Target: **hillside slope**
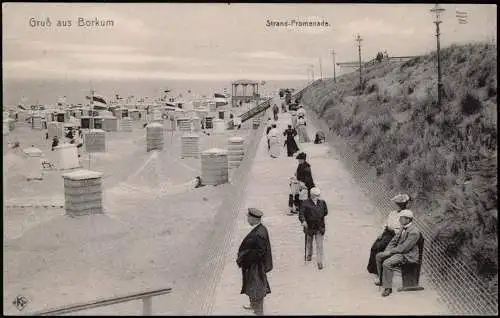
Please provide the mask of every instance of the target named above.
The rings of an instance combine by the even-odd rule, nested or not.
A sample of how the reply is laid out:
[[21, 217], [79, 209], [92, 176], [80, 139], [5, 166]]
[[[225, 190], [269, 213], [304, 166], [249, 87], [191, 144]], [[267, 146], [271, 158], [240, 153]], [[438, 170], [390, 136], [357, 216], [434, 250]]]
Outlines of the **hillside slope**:
[[[437, 105], [437, 72], [436, 53], [397, 63], [385, 61], [364, 68], [363, 91], [359, 92], [359, 72], [354, 72], [338, 78], [337, 83], [330, 79], [316, 82], [303, 94], [301, 102], [318, 113], [335, 133], [349, 141], [358, 158], [376, 169], [379, 182], [396, 191], [408, 192], [415, 200], [411, 208], [416, 211], [417, 216], [433, 226], [435, 236], [429, 244], [445, 244], [448, 256], [460, 258], [475, 268], [478, 274], [496, 291], [498, 278], [497, 213], [497, 48], [490, 44], [469, 44], [442, 49], [442, 66], [445, 97], [441, 109]], [[432, 212], [430, 216], [422, 211]]]

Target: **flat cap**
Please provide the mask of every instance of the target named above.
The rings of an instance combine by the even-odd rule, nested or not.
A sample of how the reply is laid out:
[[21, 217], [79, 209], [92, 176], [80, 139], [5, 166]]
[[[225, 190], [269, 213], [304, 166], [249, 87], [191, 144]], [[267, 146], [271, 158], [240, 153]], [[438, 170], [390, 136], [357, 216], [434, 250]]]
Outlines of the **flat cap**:
[[390, 200], [396, 203], [405, 203], [409, 201], [410, 199], [410, 197], [406, 194], [399, 194], [397, 195]]
[[412, 211], [408, 209], [405, 209], [398, 213], [399, 217], [403, 216], [406, 217], [414, 219], [412, 218], [414, 217]]
[[256, 208], [248, 208], [248, 215], [255, 217], [260, 218], [263, 216], [263, 212]]
[[302, 152], [300, 153], [296, 156], [296, 159], [304, 159], [305, 161], [306, 157], [306, 153]]

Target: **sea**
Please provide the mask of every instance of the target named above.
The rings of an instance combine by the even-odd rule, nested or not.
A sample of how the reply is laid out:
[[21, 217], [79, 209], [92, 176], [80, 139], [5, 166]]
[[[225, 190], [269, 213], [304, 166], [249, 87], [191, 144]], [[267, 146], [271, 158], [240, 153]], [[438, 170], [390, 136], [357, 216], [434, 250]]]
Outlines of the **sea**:
[[[163, 96], [165, 90], [170, 90], [169, 97], [178, 97], [182, 95], [181, 99], [189, 101], [190, 97], [198, 97], [202, 96], [213, 97], [215, 93], [231, 93], [231, 81], [225, 80], [106, 80], [89, 82], [73, 80], [3, 79], [3, 104], [4, 108], [21, 104], [26, 106], [39, 104], [44, 105], [55, 105], [64, 95], [68, 104], [87, 104], [86, 96], [89, 96], [91, 90], [109, 101], [114, 100], [117, 94], [123, 98], [134, 96], [135, 98]], [[260, 96], [273, 94], [281, 88], [303, 88], [306, 84], [307, 80], [269, 80], [259, 85]], [[251, 94], [251, 88], [247, 86], [247, 94]]]

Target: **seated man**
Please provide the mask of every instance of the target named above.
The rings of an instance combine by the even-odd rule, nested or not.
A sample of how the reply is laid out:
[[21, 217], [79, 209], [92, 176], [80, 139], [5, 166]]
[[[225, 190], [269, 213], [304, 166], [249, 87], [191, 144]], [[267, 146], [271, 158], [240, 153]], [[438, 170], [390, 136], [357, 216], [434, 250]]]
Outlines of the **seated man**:
[[314, 142], [315, 144], [319, 144], [324, 142], [326, 138], [324, 133], [322, 131], [318, 131], [316, 134]]
[[402, 226], [401, 230], [395, 235], [389, 243], [384, 251], [376, 254], [376, 262], [378, 274], [380, 280], [374, 284], [378, 286], [383, 286], [384, 290], [382, 294], [383, 297], [389, 296], [392, 292], [392, 281], [394, 269], [406, 263], [417, 263], [419, 258], [419, 252], [417, 244], [421, 234], [413, 222], [413, 215], [412, 211], [406, 209], [399, 212], [399, 221]]

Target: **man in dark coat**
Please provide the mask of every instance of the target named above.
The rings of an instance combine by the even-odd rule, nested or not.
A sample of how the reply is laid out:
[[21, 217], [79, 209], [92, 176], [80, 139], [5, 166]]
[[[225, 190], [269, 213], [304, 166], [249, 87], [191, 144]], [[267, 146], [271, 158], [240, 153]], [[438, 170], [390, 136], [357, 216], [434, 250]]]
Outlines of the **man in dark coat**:
[[247, 221], [253, 228], [247, 236], [243, 240], [239, 248], [236, 262], [242, 271], [242, 288], [240, 293], [249, 296], [250, 302], [250, 306], [242, 306], [246, 309], [253, 310], [256, 315], [263, 315], [263, 305], [264, 297], [271, 292], [267, 277], [267, 273], [273, 269], [273, 265], [271, 247], [267, 228], [261, 222], [262, 212], [255, 208], [248, 208]]
[[277, 106], [279, 105], [274, 104], [273, 106], [273, 110], [274, 120], [278, 120], [278, 114], [280, 110], [281, 109]]
[[299, 211], [299, 220], [302, 224], [305, 235], [306, 245], [306, 261], [311, 261], [313, 250], [313, 238], [316, 242], [317, 260], [318, 270], [323, 270], [323, 240], [325, 232], [325, 218], [328, 214], [328, 210], [326, 202], [320, 199], [320, 190], [315, 187], [311, 189], [311, 198], [302, 202]]
[[288, 128], [284, 131], [283, 135], [287, 137], [284, 144], [287, 146], [287, 153], [288, 157], [292, 157], [294, 153], [298, 151], [299, 149], [294, 138], [297, 134], [297, 130], [293, 129], [291, 125], [288, 125]]
[[299, 163], [295, 175], [297, 179], [298, 180], [304, 182], [308, 190], [310, 196], [310, 189], [314, 187], [315, 186], [312, 175], [311, 168], [310, 164], [306, 161], [306, 155], [303, 151], [297, 155], [296, 159], [298, 159]]

